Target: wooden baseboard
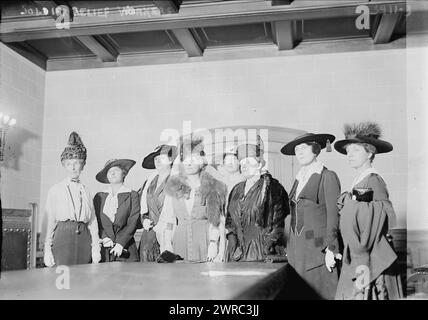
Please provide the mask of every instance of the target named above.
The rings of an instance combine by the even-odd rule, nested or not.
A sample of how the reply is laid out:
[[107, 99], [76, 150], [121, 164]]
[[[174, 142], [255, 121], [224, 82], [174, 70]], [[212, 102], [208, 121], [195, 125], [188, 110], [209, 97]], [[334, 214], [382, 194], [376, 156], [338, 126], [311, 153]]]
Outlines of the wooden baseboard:
[[419, 229], [417, 230], [407, 230], [407, 238], [409, 243], [425, 243], [428, 248], [428, 229]]

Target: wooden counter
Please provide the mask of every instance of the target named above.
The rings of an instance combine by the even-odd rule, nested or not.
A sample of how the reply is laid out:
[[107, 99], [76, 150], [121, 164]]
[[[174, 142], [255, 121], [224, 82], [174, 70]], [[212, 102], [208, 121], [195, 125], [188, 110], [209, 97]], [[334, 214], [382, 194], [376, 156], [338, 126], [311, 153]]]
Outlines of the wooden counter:
[[128, 299], [199, 300], [257, 299], [275, 299], [286, 282], [288, 267], [283, 263], [189, 263], [179, 262], [166, 264], [152, 263], [126, 263], [115, 262], [109, 263], [69, 266], [70, 289], [58, 289], [56, 284], [61, 282], [65, 275], [63, 269], [48, 268], [2, 272], [0, 282], [0, 299]]

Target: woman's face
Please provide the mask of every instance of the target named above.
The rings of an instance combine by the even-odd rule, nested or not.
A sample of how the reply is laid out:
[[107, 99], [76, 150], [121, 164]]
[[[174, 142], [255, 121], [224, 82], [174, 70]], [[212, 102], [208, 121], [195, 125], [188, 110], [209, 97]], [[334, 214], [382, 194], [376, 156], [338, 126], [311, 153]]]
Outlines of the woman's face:
[[155, 167], [158, 171], [167, 168], [171, 168], [171, 161], [167, 154], [160, 154], [154, 158], [154, 161]]
[[368, 162], [370, 162], [370, 159], [372, 155], [372, 153], [367, 152], [363, 146], [358, 144], [350, 144], [346, 146], [347, 158], [352, 168], [358, 169]]
[[201, 170], [204, 164], [204, 160], [203, 157], [197, 154], [193, 154], [185, 157], [182, 162], [185, 174], [187, 175], [191, 175], [198, 174]]
[[239, 169], [239, 164], [238, 160], [236, 156], [232, 154], [227, 154], [224, 158], [223, 165], [226, 171], [231, 174], [236, 173]]
[[110, 168], [107, 173], [107, 177], [110, 184], [118, 184], [123, 183], [124, 178], [124, 174], [122, 169], [120, 167], [116, 167], [116, 166]]
[[84, 167], [84, 165], [83, 160], [79, 159], [64, 159], [62, 163], [67, 173], [67, 176], [73, 179], [78, 179]]
[[315, 160], [316, 156], [312, 151], [312, 146], [309, 145], [305, 143], [303, 143], [296, 146], [295, 147], [295, 151], [296, 157], [300, 165], [305, 166], [309, 165], [310, 164]]
[[252, 157], [248, 157], [243, 159], [240, 161], [241, 174], [245, 177], [243, 178], [248, 179], [260, 173], [261, 165], [261, 164], [256, 158]]

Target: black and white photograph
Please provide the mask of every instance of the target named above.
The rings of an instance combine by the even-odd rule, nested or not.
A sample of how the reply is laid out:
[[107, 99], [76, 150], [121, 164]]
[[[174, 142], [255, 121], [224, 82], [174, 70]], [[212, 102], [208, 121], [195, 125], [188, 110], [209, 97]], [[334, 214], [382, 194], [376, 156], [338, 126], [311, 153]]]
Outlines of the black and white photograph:
[[0, 2], [0, 300], [163, 300], [159, 315], [198, 317], [225, 316], [264, 317], [262, 300], [428, 300], [428, 180], [428, 0], [220, 0], [84, 1], [45, 1], [19, 0]]

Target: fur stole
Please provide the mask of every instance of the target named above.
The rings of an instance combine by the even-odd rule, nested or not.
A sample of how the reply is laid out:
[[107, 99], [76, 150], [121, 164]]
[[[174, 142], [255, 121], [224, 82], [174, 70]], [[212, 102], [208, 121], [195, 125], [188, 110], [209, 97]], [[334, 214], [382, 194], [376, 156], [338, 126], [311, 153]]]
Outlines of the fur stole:
[[[225, 184], [215, 178], [203, 169], [200, 176], [201, 182], [200, 190], [201, 198], [201, 204], [207, 207], [206, 208], [209, 222], [215, 226], [219, 225], [221, 216], [225, 216], [225, 208], [227, 193], [227, 188]], [[179, 199], [183, 198], [187, 199], [190, 194], [191, 188], [188, 184], [185, 176], [177, 175], [179, 176], [170, 176], [165, 189], [166, 195]]]

